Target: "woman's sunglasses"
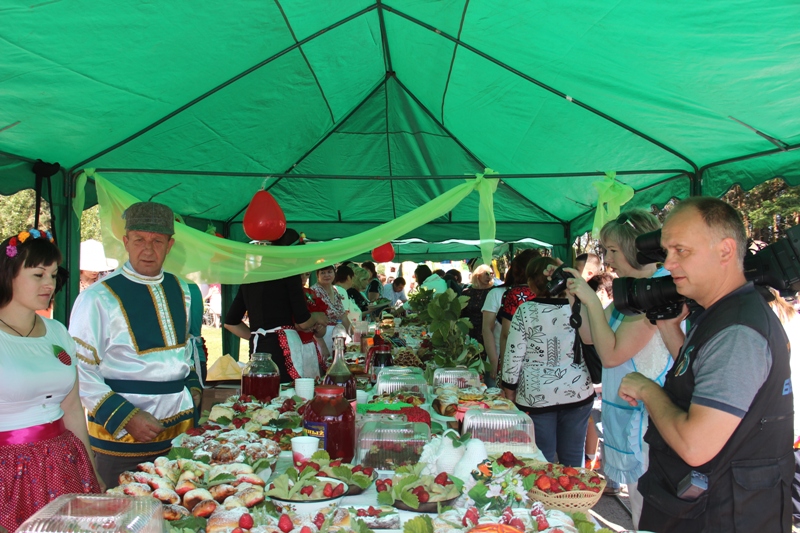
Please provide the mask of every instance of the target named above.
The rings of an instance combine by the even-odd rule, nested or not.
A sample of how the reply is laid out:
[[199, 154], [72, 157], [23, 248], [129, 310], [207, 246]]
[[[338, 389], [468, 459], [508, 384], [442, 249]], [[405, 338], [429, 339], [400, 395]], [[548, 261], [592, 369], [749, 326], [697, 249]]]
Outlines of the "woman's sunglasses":
[[617, 217], [616, 222], [621, 225], [625, 225], [626, 224], [630, 226], [634, 231], [638, 231], [638, 229], [633, 222], [630, 217], [627, 213], [623, 213]]

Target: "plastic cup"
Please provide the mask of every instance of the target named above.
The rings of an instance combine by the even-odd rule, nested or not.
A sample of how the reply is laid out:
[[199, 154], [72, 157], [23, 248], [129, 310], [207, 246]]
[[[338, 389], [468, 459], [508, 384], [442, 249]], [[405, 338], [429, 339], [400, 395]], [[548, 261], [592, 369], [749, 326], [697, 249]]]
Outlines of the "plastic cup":
[[303, 466], [310, 461], [314, 453], [319, 449], [320, 439], [316, 437], [308, 436], [299, 436], [291, 439], [292, 452], [294, 465], [301, 471]]
[[297, 378], [295, 381], [295, 394], [307, 400], [313, 399], [314, 395], [314, 378]]
[[356, 400], [357, 404], [364, 404], [368, 402], [368, 395], [367, 391], [361, 390], [360, 389], [356, 391]]

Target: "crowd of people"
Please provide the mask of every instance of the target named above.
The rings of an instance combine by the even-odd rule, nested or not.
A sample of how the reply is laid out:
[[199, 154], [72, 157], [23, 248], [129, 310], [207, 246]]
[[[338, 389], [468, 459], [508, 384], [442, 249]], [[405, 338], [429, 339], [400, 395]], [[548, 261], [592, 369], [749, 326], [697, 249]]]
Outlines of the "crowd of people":
[[[743, 261], [747, 245], [741, 217], [728, 204], [712, 198], [691, 198], [674, 206], [661, 229], [657, 219], [647, 211], [631, 210], [604, 225], [599, 236], [604, 260], [593, 254], [578, 256], [572, 268], [530, 249], [515, 255], [500, 285], [490, 264], [476, 266], [465, 285], [458, 270], [446, 272], [418, 264], [411, 282], [439, 293], [449, 290], [470, 297], [462, 313], [472, 323], [471, 333], [484, 347], [486, 385], [496, 386], [534, 421], [537, 445], [547, 460], [578, 467], [598, 458], [593, 420], [599, 410], [603, 436], [602, 468], [612, 491], [618, 483], [628, 485], [636, 526], [650, 531], [786, 530], [792, 507], [794, 418], [788, 340], [782, 323], [796, 323], [796, 311], [778, 298], [770, 303], [744, 278]], [[49, 307], [56, 290], [61, 253], [48, 233], [30, 229], [0, 243], [0, 442], [0, 526], [11, 531], [38, 509], [62, 493], [94, 493], [116, 484], [119, 473], [168, 452], [171, 440], [194, 425], [202, 394], [202, 297], [199, 288], [162, 269], [172, 247], [175, 216], [167, 206], [142, 201], [126, 209], [124, 244], [130, 259], [98, 283], [89, 276], [73, 308], [69, 329], [36, 313]], [[406, 303], [406, 280], [400, 276], [382, 283], [374, 262], [320, 267], [310, 288], [308, 274], [242, 285], [225, 315], [224, 328], [250, 342], [250, 351], [271, 353], [283, 382], [325, 374], [333, 328], [341, 322], [347, 330], [375, 310], [381, 297], [394, 306]], [[613, 303], [613, 277], [648, 278], [671, 275], [679, 293], [697, 303], [673, 318], [651, 321], [642, 314], [624, 315]], [[663, 266], [639, 261], [635, 237], [659, 229], [667, 256]], [[302, 246], [302, 236], [290, 228], [273, 246]], [[597, 387], [587, 362], [590, 349], [603, 364]], [[570, 275], [558, 289], [550, 285], [558, 267]], [[684, 496], [685, 486], [699, 480], [691, 497]]]

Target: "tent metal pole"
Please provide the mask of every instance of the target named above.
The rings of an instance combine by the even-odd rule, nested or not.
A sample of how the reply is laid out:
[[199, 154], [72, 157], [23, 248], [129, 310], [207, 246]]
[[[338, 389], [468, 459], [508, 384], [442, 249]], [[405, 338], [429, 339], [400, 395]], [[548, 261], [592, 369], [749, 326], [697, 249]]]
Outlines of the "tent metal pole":
[[388, 74], [394, 72], [389, 47], [384, 17], [382, 0], [376, 0], [378, 11], [378, 15], [381, 34], [382, 45], [384, 53], [385, 67]]
[[592, 113], [634, 134], [681, 159], [687, 163], [696, 171], [698, 167], [691, 159], [674, 149], [669, 147], [637, 129], [618, 120], [597, 109], [570, 96], [528, 75], [460, 40], [426, 23], [393, 8], [385, 5], [384, 9], [421, 26], [453, 42], [520, 77]]
[[[470, 173], [455, 175], [398, 176], [368, 175], [349, 175], [309, 174], [287, 173], [303, 159], [297, 162], [285, 173], [259, 173], [212, 171], [171, 170], [167, 169], [127, 168], [107, 168], [99, 167], [94, 170], [98, 173], [113, 174], [121, 173], [138, 174], [152, 174], [221, 177], [237, 177], [253, 179], [275, 178], [286, 179], [349, 180], [398, 180], [462, 180], [470, 178]], [[498, 174], [501, 179], [549, 179], [579, 177], [605, 177], [605, 171], [588, 171], [586, 172], [534, 173], [512, 174]], [[616, 176], [633, 175], [688, 174], [686, 169], [644, 169], [642, 170], [624, 170], [616, 171]], [[313, 148], [302, 157], [304, 157], [313, 152]], [[326, 137], [335, 132], [330, 132]]]
[[[451, 59], [449, 69], [442, 95], [440, 114], [441, 121], [443, 125], [445, 121], [444, 114], [446, 97], [457, 53], [458, 48], [458, 44], [454, 43], [453, 53]], [[469, 4], [469, 0], [466, 0], [463, 9], [458, 31], [457, 38], [460, 40], [466, 15]]]

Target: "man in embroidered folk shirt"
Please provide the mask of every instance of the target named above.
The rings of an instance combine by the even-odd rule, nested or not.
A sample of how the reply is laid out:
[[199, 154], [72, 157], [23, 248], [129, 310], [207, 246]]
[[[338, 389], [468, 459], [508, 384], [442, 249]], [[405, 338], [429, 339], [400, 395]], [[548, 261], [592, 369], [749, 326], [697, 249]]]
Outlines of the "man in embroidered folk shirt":
[[97, 458], [98, 472], [109, 487], [117, 486], [119, 474], [169, 451], [172, 439], [193, 426], [193, 412], [199, 403], [202, 391], [187, 346], [191, 299], [187, 283], [161, 268], [174, 242], [174, 215], [168, 206], [152, 202], [140, 202], [129, 207], [124, 214], [126, 233], [123, 240], [130, 259], [122, 268], [82, 292], [76, 301], [72, 312], [69, 331], [77, 343], [81, 400], [87, 410], [90, 441]]

